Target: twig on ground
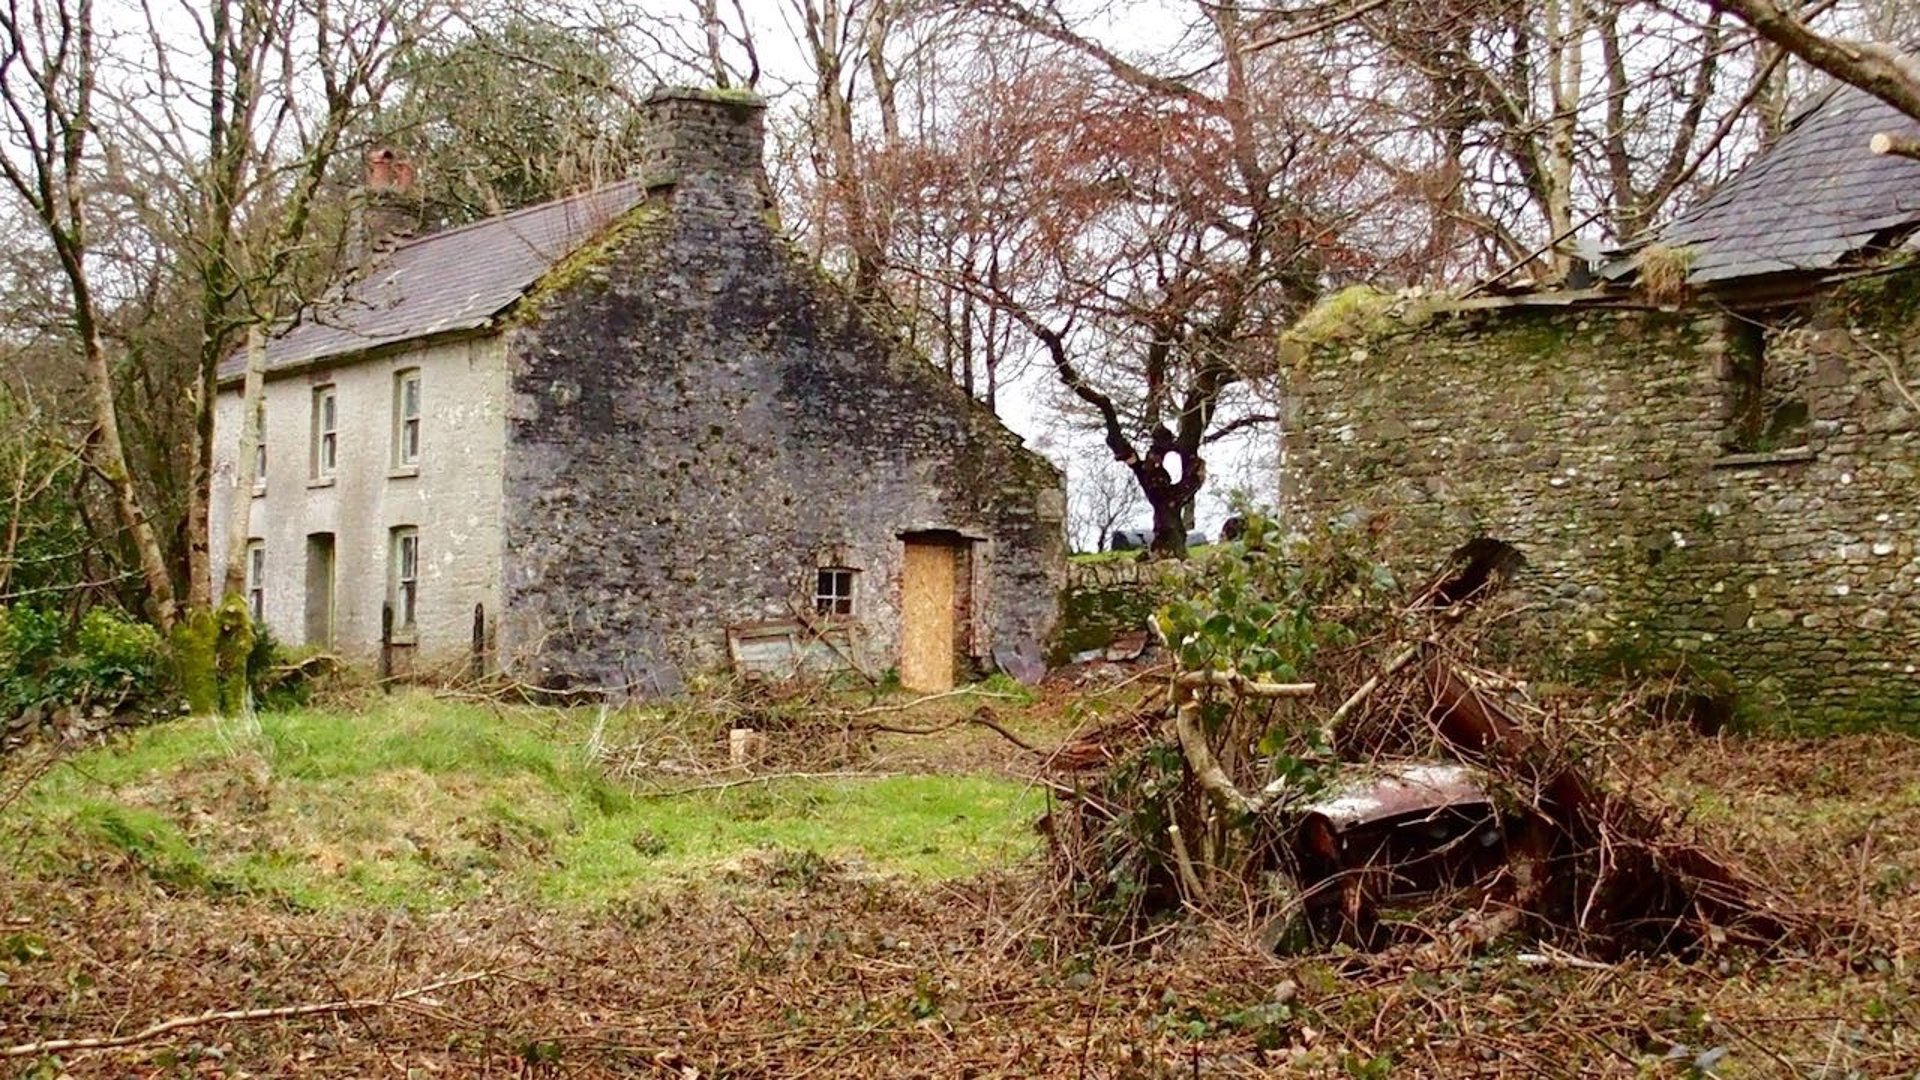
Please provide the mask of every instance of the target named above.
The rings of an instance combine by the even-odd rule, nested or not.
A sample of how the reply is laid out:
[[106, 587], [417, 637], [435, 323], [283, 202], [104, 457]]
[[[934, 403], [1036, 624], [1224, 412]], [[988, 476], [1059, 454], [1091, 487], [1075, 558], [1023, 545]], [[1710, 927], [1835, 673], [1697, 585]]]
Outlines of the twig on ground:
[[301, 1005], [239, 1010], [219, 1010], [168, 1019], [126, 1035], [51, 1039], [0, 1048], [0, 1058], [36, 1057], [68, 1051], [112, 1049], [144, 1043], [175, 1031], [221, 1023], [284, 1019], [316, 1015], [347, 1015], [389, 1007], [431, 993], [495, 976], [498, 971], [485, 971], [457, 976], [379, 998], [345, 999]]
[[884, 779], [893, 778], [908, 774], [893, 772], [877, 772], [854, 770], [840, 770], [820, 772], [786, 772], [762, 774], [737, 778], [725, 781], [640, 793], [640, 798], [665, 798], [704, 792], [716, 791], [757, 784], [773, 783], [790, 780], [871, 779]]
[[1524, 965], [1533, 966], [1571, 968], [1585, 970], [1606, 971], [1613, 970], [1613, 965], [1578, 956], [1550, 946], [1542, 946], [1541, 951], [1517, 953], [1514, 960]]
[[863, 730], [909, 735], [929, 735], [947, 731], [966, 723], [976, 723], [993, 731], [1016, 746], [1031, 753], [1040, 753], [1039, 749], [1004, 727], [983, 708], [969, 715], [941, 724], [923, 728], [904, 727], [875, 723], [867, 723], [856, 725]]
[[852, 711], [845, 714], [849, 719], [891, 712], [907, 711], [932, 702], [962, 696], [991, 698], [1007, 700], [1018, 700], [1017, 695], [993, 691], [988, 691], [967, 687], [918, 697], [908, 701], [868, 707]]

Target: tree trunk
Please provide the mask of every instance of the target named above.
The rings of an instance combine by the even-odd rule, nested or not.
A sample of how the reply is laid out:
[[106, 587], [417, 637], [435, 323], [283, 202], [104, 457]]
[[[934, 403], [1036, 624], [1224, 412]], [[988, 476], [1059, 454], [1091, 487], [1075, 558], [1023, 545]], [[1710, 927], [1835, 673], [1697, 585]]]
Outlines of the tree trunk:
[[[264, 399], [265, 335], [262, 326], [256, 322], [248, 326], [240, 429], [232, 500], [227, 525], [227, 548], [222, 587], [219, 594], [221, 599], [242, 594], [246, 587], [247, 555], [253, 490], [257, 481], [256, 454], [262, 434]], [[213, 408], [211, 399], [206, 411], [211, 415]]]
[[187, 561], [186, 604], [188, 608], [206, 608], [212, 605], [212, 574], [210, 542], [211, 524], [210, 496], [213, 480], [214, 403], [217, 386], [214, 371], [203, 371], [196, 392], [193, 442], [183, 526]]
[[1573, 230], [1573, 178], [1583, 73], [1583, 54], [1586, 25], [1585, 0], [1548, 0], [1544, 7], [1548, 53], [1549, 94], [1553, 112], [1549, 122], [1550, 133], [1546, 172], [1548, 235], [1553, 246], [1550, 256], [1555, 281], [1566, 279], [1573, 263], [1566, 246]]
[[1177, 486], [1155, 486], [1144, 489], [1153, 513], [1153, 534], [1149, 552], [1152, 558], [1184, 559], [1187, 554], [1186, 506], [1192, 502], [1191, 497], [1181, 498]]
[[141, 506], [128, 468], [117, 414], [111, 370], [90, 318], [82, 316], [82, 333], [88, 391], [94, 430], [88, 445], [88, 459], [94, 470], [107, 482], [114, 496], [115, 513], [134, 546], [148, 598], [150, 619], [163, 632], [171, 630], [176, 618], [176, 602], [172, 581], [154, 528]]

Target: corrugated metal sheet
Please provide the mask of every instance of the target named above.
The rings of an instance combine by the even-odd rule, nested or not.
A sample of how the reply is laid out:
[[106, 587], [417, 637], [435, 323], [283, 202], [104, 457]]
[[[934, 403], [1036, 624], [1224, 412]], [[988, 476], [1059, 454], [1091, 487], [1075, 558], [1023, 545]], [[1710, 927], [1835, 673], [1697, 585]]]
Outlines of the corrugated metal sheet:
[[[1920, 161], [1870, 152], [1870, 138], [1880, 131], [1920, 138], [1920, 123], [1858, 88], [1840, 85], [1803, 110], [1780, 139], [1702, 201], [1659, 231], [1654, 239], [1669, 247], [1685, 247], [1692, 255], [1688, 280], [1700, 286], [1769, 274], [1830, 271], [1856, 253], [1920, 223]], [[1634, 266], [1630, 257], [1605, 271], [1608, 277], [1630, 277]]]
[[1486, 805], [1491, 802], [1482, 775], [1470, 767], [1453, 763], [1433, 762], [1395, 762], [1360, 768], [1339, 778], [1330, 794], [1304, 809], [1305, 816], [1323, 818], [1336, 836], [1355, 827], [1409, 815], [1437, 812], [1452, 808]]
[[[267, 370], [282, 370], [339, 355], [441, 333], [482, 327], [523, 293], [558, 260], [589, 241], [617, 217], [640, 202], [646, 192], [638, 181], [631, 180], [401, 243], [373, 264], [365, 278], [340, 285], [332, 295], [303, 312], [297, 324], [268, 343]], [[222, 378], [236, 377], [243, 372], [244, 358], [236, 355], [222, 365]]]

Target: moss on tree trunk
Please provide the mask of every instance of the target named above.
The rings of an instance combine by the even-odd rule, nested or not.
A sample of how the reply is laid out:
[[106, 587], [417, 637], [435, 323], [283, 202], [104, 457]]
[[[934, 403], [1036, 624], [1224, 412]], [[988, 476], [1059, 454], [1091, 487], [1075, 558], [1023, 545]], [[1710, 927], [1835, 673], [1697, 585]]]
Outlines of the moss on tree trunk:
[[239, 596], [229, 596], [217, 609], [195, 608], [177, 621], [169, 638], [178, 685], [193, 715], [241, 715], [250, 706], [248, 660], [254, 645], [255, 633], [247, 606]]

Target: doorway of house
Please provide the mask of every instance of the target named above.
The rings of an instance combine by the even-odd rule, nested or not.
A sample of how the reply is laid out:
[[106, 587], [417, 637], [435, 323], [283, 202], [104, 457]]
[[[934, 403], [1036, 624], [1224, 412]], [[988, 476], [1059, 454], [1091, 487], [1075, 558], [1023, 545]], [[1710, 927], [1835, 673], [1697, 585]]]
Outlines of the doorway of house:
[[334, 637], [335, 563], [335, 536], [331, 533], [314, 533], [307, 537], [305, 597], [305, 644], [331, 648]]
[[941, 531], [903, 534], [904, 550], [902, 581], [902, 652], [899, 671], [902, 685], [917, 692], [937, 693], [952, 689], [956, 683], [959, 656], [962, 648], [970, 578], [969, 546], [958, 533]]

